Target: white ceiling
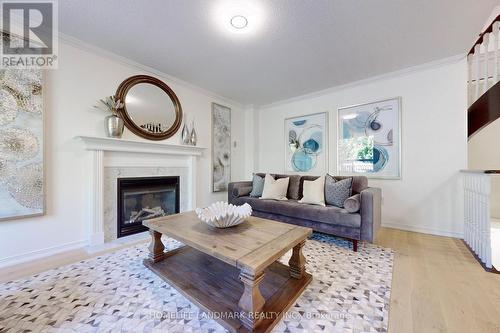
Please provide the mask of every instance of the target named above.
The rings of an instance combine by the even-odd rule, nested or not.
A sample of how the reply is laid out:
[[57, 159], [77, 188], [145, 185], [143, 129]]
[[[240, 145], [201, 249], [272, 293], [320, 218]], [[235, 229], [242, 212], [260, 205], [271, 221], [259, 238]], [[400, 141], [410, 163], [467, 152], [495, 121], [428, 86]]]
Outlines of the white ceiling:
[[226, 2], [235, 0], [152, 0], [145, 1], [121, 0], [59, 0], [59, 27], [61, 32], [174, 76], [244, 104], [262, 105], [393, 71], [466, 52], [480, 31], [495, 5], [500, 4], [499, 0], [248, 0], [262, 10], [261, 22], [252, 33], [234, 34], [222, 29], [215, 13]]

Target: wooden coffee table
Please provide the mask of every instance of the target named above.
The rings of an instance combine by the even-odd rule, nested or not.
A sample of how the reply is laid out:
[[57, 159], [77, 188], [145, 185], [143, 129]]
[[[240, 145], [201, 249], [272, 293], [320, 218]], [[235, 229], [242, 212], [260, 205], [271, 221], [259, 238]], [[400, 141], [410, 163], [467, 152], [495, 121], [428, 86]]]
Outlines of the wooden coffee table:
[[[255, 217], [250, 217], [243, 223], [235, 227], [224, 229], [213, 228], [200, 221], [193, 211], [144, 221], [143, 224], [149, 228], [152, 237], [149, 258], [144, 260], [144, 264], [162, 278], [168, 282], [186, 297], [226, 328], [233, 332], [268, 332], [274, 327], [286, 311], [295, 301], [312, 279], [311, 275], [305, 272], [305, 260], [302, 249], [308, 236], [312, 233], [312, 229], [273, 221]], [[164, 253], [164, 246], [161, 241], [162, 233], [185, 244], [185, 246]], [[276, 261], [292, 248], [293, 250], [288, 267]]]

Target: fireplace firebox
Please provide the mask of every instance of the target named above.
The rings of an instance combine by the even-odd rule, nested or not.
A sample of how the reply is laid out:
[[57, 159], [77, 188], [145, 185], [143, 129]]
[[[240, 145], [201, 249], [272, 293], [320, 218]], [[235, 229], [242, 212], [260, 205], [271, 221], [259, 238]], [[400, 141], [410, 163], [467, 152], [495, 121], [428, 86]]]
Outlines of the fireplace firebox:
[[179, 188], [180, 178], [177, 176], [167, 176], [163, 177], [118, 178], [117, 183], [117, 236], [118, 238], [142, 232], [148, 229], [141, 224], [143, 220], [174, 214], [179, 213], [180, 199], [180, 192]]

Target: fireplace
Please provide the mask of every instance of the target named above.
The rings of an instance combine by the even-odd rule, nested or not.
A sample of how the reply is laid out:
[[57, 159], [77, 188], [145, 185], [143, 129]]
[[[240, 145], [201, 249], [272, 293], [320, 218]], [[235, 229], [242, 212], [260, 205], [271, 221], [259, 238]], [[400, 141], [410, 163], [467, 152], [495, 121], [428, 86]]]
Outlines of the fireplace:
[[164, 177], [117, 178], [117, 236], [118, 238], [142, 232], [148, 229], [141, 224], [143, 220], [174, 214], [179, 213], [180, 199], [179, 201], [180, 192], [179, 187], [180, 177], [176, 176], [168, 176]]

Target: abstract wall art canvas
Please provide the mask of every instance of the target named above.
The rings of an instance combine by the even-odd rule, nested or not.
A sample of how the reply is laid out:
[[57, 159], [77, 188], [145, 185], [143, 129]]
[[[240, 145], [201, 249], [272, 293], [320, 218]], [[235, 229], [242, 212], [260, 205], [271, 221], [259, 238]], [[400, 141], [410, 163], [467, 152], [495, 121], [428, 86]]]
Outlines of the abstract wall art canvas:
[[328, 151], [327, 147], [328, 139], [327, 133], [328, 123], [328, 116], [326, 112], [285, 119], [285, 171], [290, 172], [308, 174], [315, 174], [319, 175], [327, 172], [328, 156]]
[[370, 178], [401, 179], [401, 97], [365, 104], [341, 108], [338, 111], [338, 144], [337, 155], [338, 171], [340, 175], [357, 175], [362, 174]]
[[212, 176], [213, 192], [220, 192], [227, 191], [231, 176], [231, 109], [227, 107], [214, 103], [212, 103]]
[[0, 220], [5, 220], [44, 214], [44, 154], [43, 150], [44, 142], [42, 87], [42, 70], [1, 69], [0, 74]]

